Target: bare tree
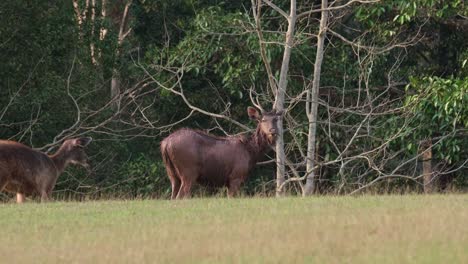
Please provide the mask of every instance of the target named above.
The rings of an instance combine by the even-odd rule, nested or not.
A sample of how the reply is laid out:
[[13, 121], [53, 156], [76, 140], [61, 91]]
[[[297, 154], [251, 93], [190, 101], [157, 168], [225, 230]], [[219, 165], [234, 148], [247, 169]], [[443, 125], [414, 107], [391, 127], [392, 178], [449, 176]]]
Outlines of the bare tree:
[[429, 193], [433, 192], [434, 186], [434, 182], [435, 178], [433, 177], [432, 160], [432, 144], [431, 140], [426, 140], [421, 144], [420, 148], [422, 159], [423, 166], [422, 173], [423, 174], [422, 179], [423, 177], [424, 191], [425, 193]]
[[312, 85], [311, 89], [307, 89], [307, 96], [306, 109], [309, 125], [307, 149], [306, 168], [306, 183], [304, 191], [304, 195], [311, 195], [315, 189], [315, 175], [314, 168], [316, 156], [316, 146], [317, 142], [316, 137], [317, 132], [318, 106], [321, 69], [324, 51], [324, 44], [326, 36], [328, 20], [328, 0], [322, 0], [321, 7], [321, 15], [319, 31], [317, 38], [317, 46]]
[[[315, 5], [295, 7], [289, 10], [301, 10], [298, 14], [287, 13], [271, 1], [252, 1], [252, 9], [255, 23], [252, 27], [256, 32], [260, 42], [260, 52], [269, 78], [270, 88], [276, 86], [274, 102], [275, 107], [281, 106], [289, 111], [303, 111], [298, 109], [304, 104], [307, 121], [306, 125], [288, 113], [285, 117], [286, 125], [291, 141], [286, 142], [279, 140], [277, 148], [277, 193], [281, 194], [287, 183], [295, 182], [300, 184], [303, 195], [310, 195], [317, 190], [318, 175], [322, 169], [332, 168], [337, 170], [340, 177], [337, 193], [347, 192], [356, 193], [383, 180], [395, 178], [410, 179], [417, 183], [420, 177], [417, 168], [418, 155], [407, 160], [400, 160], [401, 164], [393, 164], [394, 160], [403, 156], [403, 151], [391, 152], [389, 144], [393, 141], [406, 136], [411, 130], [409, 124], [412, 118], [401, 105], [404, 95], [398, 92], [400, 87], [405, 84], [400, 77], [395, 78], [395, 73], [405, 57], [405, 49], [417, 43], [421, 37], [419, 31], [411, 37], [401, 39], [398, 34], [382, 46], [363, 43], [376, 43], [369, 32], [362, 32], [356, 39], [349, 39], [332, 29], [335, 25], [341, 26], [344, 17], [349, 17], [350, 7], [355, 4], [371, 4], [379, 1], [330, 1], [323, 0], [319, 9]], [[357, 97], [351, 98], [342, 93], [341, 100], [336, 97], [338, 91], [348, 89], [345, 75], [343, 87], [327, 87], [322, 93], [320, 80], [322, 63], [327, 44], [327, 32], [334, 41], [340, 41], [354, 50], [354, 55], [359, 63], [360, 74], [356, 91]], [[313, 27], [316, 12], [320, 14], [320, 23], [317, 34], [308, 34], [317, 41], [313, 75], [309, 78], [303, 75], [298, 77], [304, 79], [304, 90], [297, 95], [287, 94], [287, 72], [291, 51], [298, 43], [294, 43], [294, 30], [291, 26], [297, 27], [296, 19], [300, 23], [301, 35]], [[264, 37], [261, 26], [261, 2], [266, 4], [287, 20], [288, 26], [287, 32], [276, 32], [286, 36], [285, 41], [281, 43], [268, 42]], [[391, 52], [398, 49], [403, 52], [396, 52], [395, 63], [387, 72], [388, 84], [384, 87], [374, 87], [371, 81], [375, 62], [379, 56], [386, 56]], [[268, 45], [284, 45], [284, 51], [280, 78], [278, 82], [269, 74], [273, 71], [268, 61], [263, 58]], [[399, 115], [406, 120], [394, 134], [385, 138], [378, 138], [374, 133], [374, 127], [383, 117]], [[323, 134], [335, 153], [336, 159], [319, 161], [318, 134], [319, 130]], [[366, 139], [376, 143], [370, 148], [357, 148], [356, 144]], [[323, 120], [318, 116], [319, 105], [328, 118]], [[296, 132], [294, 128], [306, 126], [305, 132]], [[401, 173], [408, 169], [413, 171], [412, 175]], [[373, 181], [365, 182], [372, 175], [377, 175]], [[360, 32], [360, 29], [353, 29], [347, 26], [348, 31]], [[347, 137], [335, 136], [336, 130]], [[307, 137], [307, 144], [303, 144], [300, 138]], [[356, 120], [354, 124], [347, 122], [351, 119]], [[294, 175], [286, 179], [286, 175]], [[350, 178], [350, 174], [357, 175]], [[287, 100], [282, 96], [287, 95]], [[287, 164], [288, 170], [284, 169]]]
[[[288, 26], [285, 36], [283, 58], [282, 60], [279, 81], [276, 89], [273, 88], [275, 92], [274, 109], [278, 112], [284, 111], [285, 100], [285, 96], [287, 88], [289, 67], [291, 56], [291, 52], [294, 45], [294, 39], [296, 20], [296, 0], [291, 0], [289, 14], [284, 11], [272, 2], [268, 0], [263, 0], [268, 5], [281, 15], [287, 20]], [[278, 122], [278, 136], [275, 148], [277, 169], [276, 176], [277, 196], [281, 196], [283, 194], [282, 189], [278, 187], [284, 183], [285, 179], [285, 165], [284, 136], [283, 121], [281, 118]], [[262, 57], [263, 57], [265, 47], [260, 26], [260, 9], [262, 4], [262, 0], [256, 2], [252, 0], [254, 18], [256, 22], [257, 26], [256, 30], [259, 37]], [[268, 61], [263, 59], [267, 71], [271, 86], [275, 83], [271, 68]]]

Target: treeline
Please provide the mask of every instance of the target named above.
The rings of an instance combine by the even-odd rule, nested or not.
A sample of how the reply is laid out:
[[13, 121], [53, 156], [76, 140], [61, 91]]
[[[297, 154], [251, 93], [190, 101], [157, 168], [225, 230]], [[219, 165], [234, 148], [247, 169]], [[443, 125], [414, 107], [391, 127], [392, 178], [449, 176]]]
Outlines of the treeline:
[[19, 141], [52, 154], [64, 139], [84, 135], [95, 138], [89, 149], [93, 169], [90, 173], [78, 168], [70, 170], [58, 180], [54, 196], [59, 197], [169, 197], [170, 185], [160, 157], [159, 142], [178, 127], [192, 127], [222, 136], [248, 132], [256, 126], [247, 118], [246, 107], [257, 104], [266, 109], [285, 109], [283, 143], [259, 164], [243, 188], [245, 195], [352, 193], [367, 191], [377, 192], [466, 191], [468, 184], [467, 170], [468, 84], [468, 8], [462, 0], [372, 1], [259, 1], [175, 0], [171, 1], [91, 0], [48, 1], [21, 0], [0, 2], [0, 138]]

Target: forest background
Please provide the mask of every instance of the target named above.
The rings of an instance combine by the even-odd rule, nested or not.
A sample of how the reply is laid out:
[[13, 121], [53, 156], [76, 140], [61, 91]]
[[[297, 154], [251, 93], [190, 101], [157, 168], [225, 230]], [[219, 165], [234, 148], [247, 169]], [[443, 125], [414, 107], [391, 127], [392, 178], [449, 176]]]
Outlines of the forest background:
[[179, 127], [191, 127], [222, 136], [251, 132], [256, 126], [246, 115], [246, 107], [253, 105], [266, 109], [286, 110], [280, 124], [283, 129], [276, 146], [254, 170], [243, 188], [244, 195], [327, 194], [434, 192], [466, 191], [468, 186], [467, 166], [468, 88], [468, 8], [462, 0], [325, 1], [288, 1], [246, 0], [242, 1], [194, 0], [153, 1], [149, 0], [80, 0], [58, 1], [20, 0], [0, 1], [0, 138], [14, 140], [52, 154], [64, 139], [87, 135], [95, 139], [89, 149], [92, 171], [73, 167], [60, 177], [54, 192], [55, 197], [88, 198], [111, 197], [169, 197], [170, 185], [159, 153], [159, 142]]

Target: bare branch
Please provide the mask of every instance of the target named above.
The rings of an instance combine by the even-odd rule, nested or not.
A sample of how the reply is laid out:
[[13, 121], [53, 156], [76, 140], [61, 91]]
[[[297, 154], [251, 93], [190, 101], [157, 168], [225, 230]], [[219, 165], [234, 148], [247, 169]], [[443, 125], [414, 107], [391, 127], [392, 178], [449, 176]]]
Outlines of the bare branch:
[[260, 0], [258, 1], [262, 1], [264, 2], [274, 9], [276, 11], [282, 15], [282, 16], [288, 20], [290, 19], [290, 15], [289, 15], [284, 11], [273, 3], [271, 1], [267, 0]]
[[348, 2], [347, 3], [340, 6], [335, 6], [337, 7], [330, 6], [326, 8], [316, 9], [311, 10], [298, 14], [298, 19], [309, 15], [313, 13], [318, 13], [324, 11], [330, 11], [342, 9], [351, 5], [354, 3], [368, 4], [380, 2], [380, 0], [352, 0]]
[[129, 0], [126, 4], [122, 15], [118, 37], [118, 45], [120, 46], [127, 35], [130, 33], [131, 29], [130, 27], [126, 32], [124, 32], [128, 22], [128, 14], [129, 8], [132, 3], [132, 0]]

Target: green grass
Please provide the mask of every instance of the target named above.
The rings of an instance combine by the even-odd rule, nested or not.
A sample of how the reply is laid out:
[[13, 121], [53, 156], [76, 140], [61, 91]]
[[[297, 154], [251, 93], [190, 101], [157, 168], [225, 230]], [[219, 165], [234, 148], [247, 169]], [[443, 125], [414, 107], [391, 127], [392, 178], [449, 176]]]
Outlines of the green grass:
[[180, 201], [151, 200], [135, 201], [55, 202], [45, 204], [29, 203], [23, 205], [9, 204], [0, 205], [0, 254], [2, 262], [19, 263], [337, 263], [468, 263], [468, 195], [436, 195], [432, 196], [379, 196], [291, 198], [277, 199], [271, 198], [231, 199], [196, 199]]

